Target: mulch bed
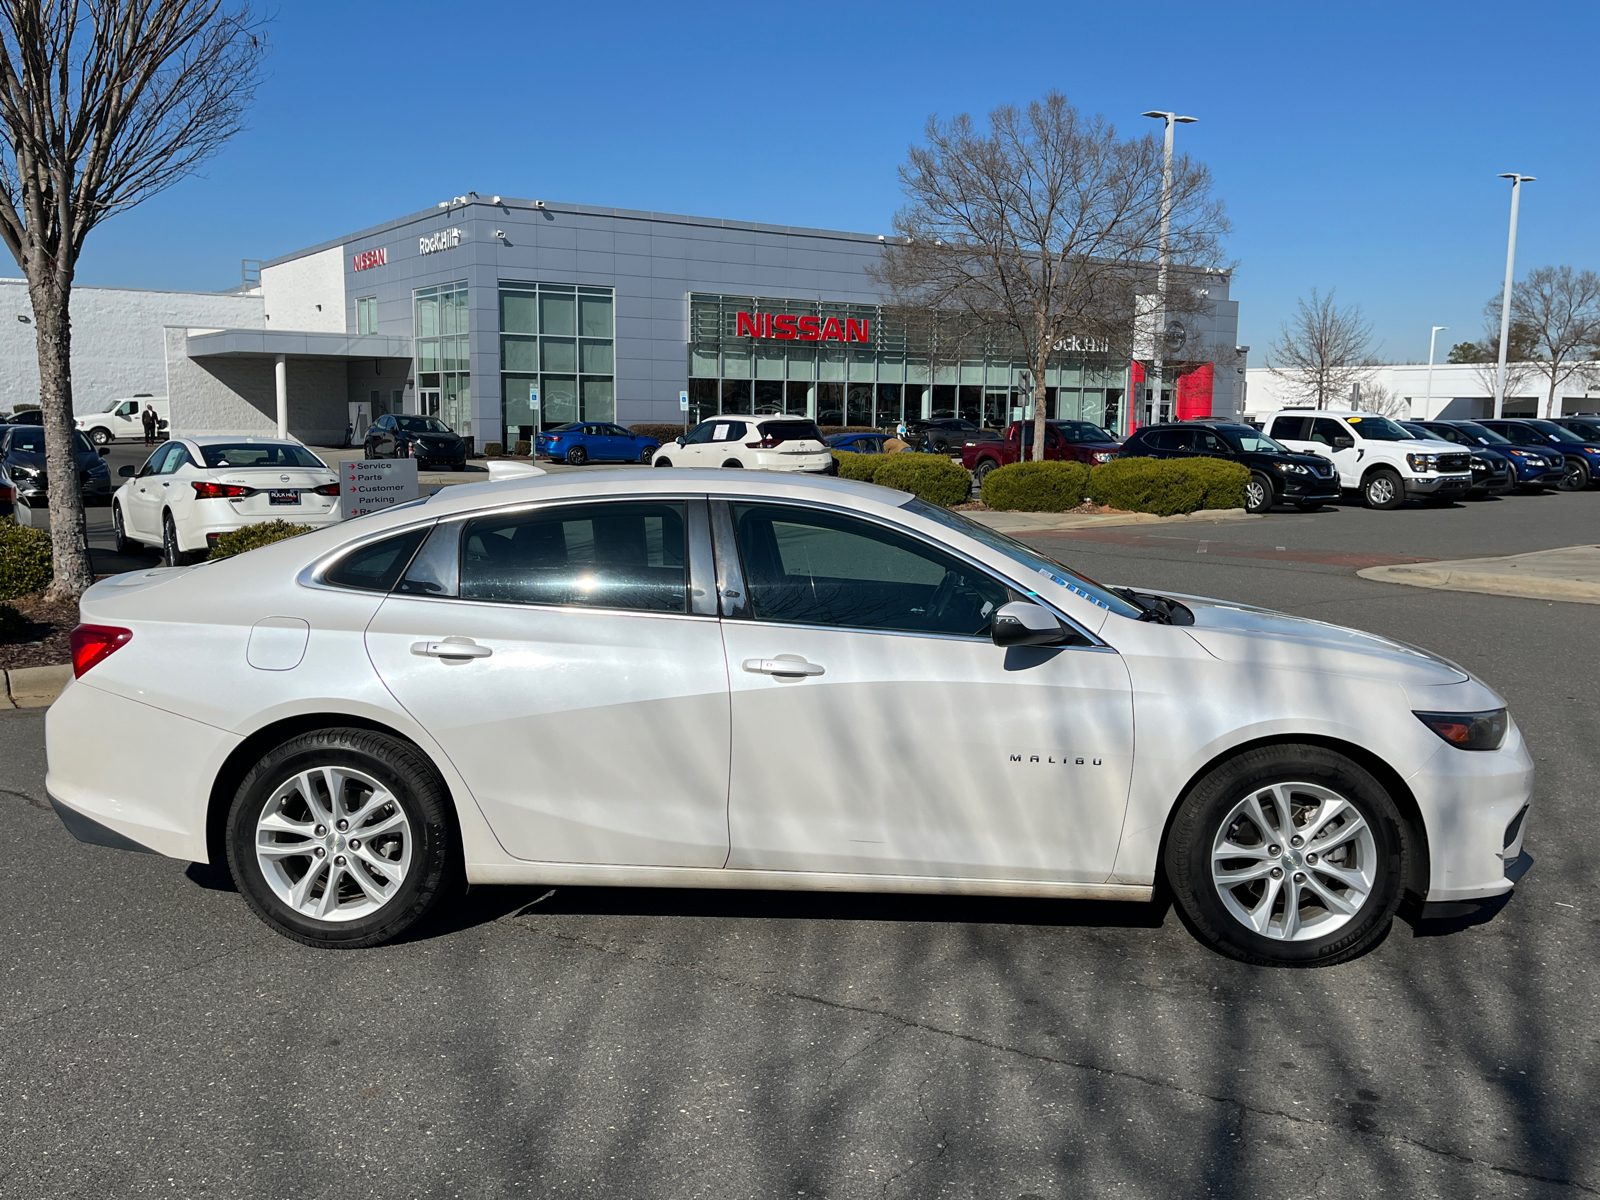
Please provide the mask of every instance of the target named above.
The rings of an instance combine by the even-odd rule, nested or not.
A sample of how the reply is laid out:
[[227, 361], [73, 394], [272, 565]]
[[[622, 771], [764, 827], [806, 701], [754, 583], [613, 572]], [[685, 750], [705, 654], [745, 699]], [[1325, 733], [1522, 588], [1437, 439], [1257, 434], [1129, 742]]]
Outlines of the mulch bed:
[[42, 593], [33, 593], [8, 601], [31, 622], [18, 640], [0, 645], [0, 670], [67, 663], [71, 660], [68, 636], [79, 620], [77, 601], [49, 603]]

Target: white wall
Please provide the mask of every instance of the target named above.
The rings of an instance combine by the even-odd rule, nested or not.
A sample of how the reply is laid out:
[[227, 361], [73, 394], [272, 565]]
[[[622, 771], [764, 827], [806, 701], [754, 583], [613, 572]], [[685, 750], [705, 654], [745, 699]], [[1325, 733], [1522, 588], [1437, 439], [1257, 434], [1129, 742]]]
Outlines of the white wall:
[[[1431, 401], [1426, 363], [1374, 367], [1371, 381], [1386, 388], [1398, 403], [1390, 415], [1413, 419], [1473, 419], [1491, 415], [1495, 364], [1477, 365], [1436, 364], [1432, 370]], [[1247, 387], [1245, 411], [1256, 419], [1287, 404], [1307, 404], [1289, 383], [1264, 368], [1251, 368], [1246, 371]], [[1525, 365], [1514, 365], [1509, 369], [1504, 415], [1546, 415], [1547, 391], [1538, 374]], [[1558, 392], [1554, 414], [1600, 411], [1600, 386], [1570, 379]], [[1364, 382], [1362, 408], [1371, 409], [1372, 389]], [[1348, 398], [1341, 398], [1333, 404], [1347, 408]]]
[[[72, 358], [74, 408], [79, 415], [102, 410], [108, 400], [143, 393], [159, 396], [167, 393], [164, 327], [173, 325], [260, 329], [265, 318], [260, 294], [173, 292], [79, 286], [73, 289], [70, 310], [73, 333]], [[38, 403], [39, 384], [35, 327], [25, 281], [0, 278], [0, 410], [11, 411], [18, 402]], [[18, 320], [18, 315], [30, 317], [28, 324]]]
[[[202, 330], [169, 327], [163, 334], [169, 363], [171, 426], [174, 433], [187, 436], [222, 435], [276, 436], [275, 360], [268, 356], [215, 356], [193, 359], [187, 356], [187, 337]], [[291, 358], [288, 363], [289, 434], [313, 445], [342, 445], [347, 421], [348, 381], [345, 359]]]
[[344, 247], [338, 246], [261, 269], [261, 283], [265, 304], [265, 323], [267, 329], [346, 333]]

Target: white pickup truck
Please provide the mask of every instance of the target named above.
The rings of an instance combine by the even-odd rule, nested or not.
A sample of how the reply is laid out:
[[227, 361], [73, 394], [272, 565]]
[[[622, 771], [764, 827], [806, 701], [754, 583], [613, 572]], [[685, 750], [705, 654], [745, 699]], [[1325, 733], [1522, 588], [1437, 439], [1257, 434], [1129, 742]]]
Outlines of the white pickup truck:
[[158, 415], [158, 430], [164, 432], [168, 426], [170, 408], [167, 398], [150, 395], [139, 395], [110, 401], [100, 413], [76, 418], [76, 427], [85, 433], [97, 447], [107, 445], [119, 438], [143, 438], [144, 432], [141, 415], [146, 405], [152, 406]]
[[1266, 434], [1297, 453], [1317, 454], [1334, 462], [1343, 491], [1359, 494], [1368, 506], [1375, 509], [1394, 509], [1408, 497], [1444, 504], [1464, 496], [1472, 484], [1470, 451], [1442, 440], [1417, 438], [1391, 419], [1375, 413], [1326, 409], [1285, 409], [1269, 415], [1263, 425]]

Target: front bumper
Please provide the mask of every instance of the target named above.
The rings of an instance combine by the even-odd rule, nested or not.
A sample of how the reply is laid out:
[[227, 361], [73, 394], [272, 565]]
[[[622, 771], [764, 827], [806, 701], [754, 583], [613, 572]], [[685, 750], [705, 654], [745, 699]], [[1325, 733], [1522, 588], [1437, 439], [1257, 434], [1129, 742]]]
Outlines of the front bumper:
[[1463, 494], [1473, 486], [1472, 476], [1470, 472], [1428, 476], [1415, 476], [1404, 480], [1404, 489], [1407, 495], [1417, 495], [1421, 496]]
[[1475, 900], [1510, 892], [1525, 865], [1522, 856], [1534, 780], [1534, 765], [1514, 721], [1500, 750], [1489, 752], [1464, 751], [1443, 744], [1424, 767], [1406, 781], [1417, 801], [1427, 827], [1431, 869], [1427, 902]]

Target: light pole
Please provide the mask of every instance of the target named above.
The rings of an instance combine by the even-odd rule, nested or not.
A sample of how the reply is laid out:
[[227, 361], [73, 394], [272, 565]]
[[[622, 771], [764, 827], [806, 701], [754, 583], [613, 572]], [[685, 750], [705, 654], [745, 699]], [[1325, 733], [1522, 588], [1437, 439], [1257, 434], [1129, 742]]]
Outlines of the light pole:
[[1442, 326], [1434, 326], [1430, 335], [1430, 348], [1427, 378], [1427, 392], [1423, 419], [1428, 420], [1432, 419], [1431, 403], [1433, 394], [1432, 385], [1436, 336], [1438, 332], [1449, 328]]
[[1515, 249], [1521, 184], [1535, 181], [1535, 177], [1525, 176], [1515, 173], [1502, 173], [1498, 177], [1512, 180], [1512, 193], [1506, 269], [1504, 285], [1493, 416], [1498, 420], [1502, 415], [1507, 365], [1508, 340], [1513, 283]]
[[[1145, 117], [1163, 119], [1165, 126], [1162, 186], [1158, 256], [1157, 306], [1153, 318], [1153, 329], [1155, 323], [1165, 324], [1165, 306], [1168, 282], [1168, 255], [1174, 139], [1174, 128], [1176, 123], [1193, 123], [1198, 119], [1166, 111], [1148, 111], [1140, 114]], [[1154, 329], [1154, 355], [1152, 364], [1151, 397], [1148, 423], [1155, 424], [1158, 418], [1162, 391], [1163, 349], [1163, 329]]]

